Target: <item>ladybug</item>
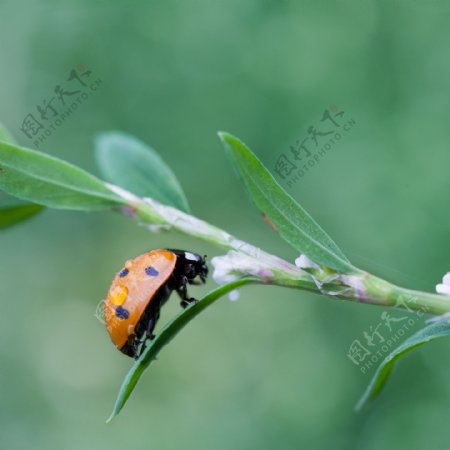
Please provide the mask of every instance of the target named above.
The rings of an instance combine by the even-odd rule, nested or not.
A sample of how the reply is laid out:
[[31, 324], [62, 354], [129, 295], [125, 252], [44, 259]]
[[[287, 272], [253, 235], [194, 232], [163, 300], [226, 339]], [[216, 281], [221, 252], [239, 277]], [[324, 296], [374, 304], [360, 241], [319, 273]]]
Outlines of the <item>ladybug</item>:
[[204, 257], [188, 251], [169, 249], [155, 249], [140, 255], [126, 262], [124, 266], [116, 275], [103, 302], [103, 310], [106, 327], [113, 342], [120, 351], [126, 355], [136, 359], [141, 355], [145, 348], [146, 341], [155, 337], [152, 333], [159, 318], [162, 305], [167, 301], [171, 293], [175, 290], [181, 298], [181, 306], [184, 308], [197, 300], [188, 296], [187, 285], [205, 283], [208, 272], [208, 268]]

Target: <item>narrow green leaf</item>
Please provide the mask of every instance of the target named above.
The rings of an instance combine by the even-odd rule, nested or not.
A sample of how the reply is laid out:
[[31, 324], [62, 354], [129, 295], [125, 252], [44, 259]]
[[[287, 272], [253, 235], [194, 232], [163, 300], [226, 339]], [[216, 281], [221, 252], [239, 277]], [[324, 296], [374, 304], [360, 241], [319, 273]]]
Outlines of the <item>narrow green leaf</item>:
[[442, 321], [432, 324], [420, 330], [406, 340], [385, 358], [378, 368], [365, 392], [354, 409], [359, 410], [372, 401], [377, 398], [385, 384], [391, 372], [396, 361], [410, 351], [435, 339], [450, 335], [450, 323]]
[[233, 290], [255, 281], [248, 278], [236, 281], [219, 287], [209, 293], [202, 299], [190, 306], [165, 325], [159, 334], [153, 339], [140, 357], [134, 364], [126, 376], [122, 384], [112, 413], [107, 422], [110, 422], [121, 411], [146, 368], [154, 361], [161, 350], [165, 346], [195, 317], [221, 297]]
[[164, 204], [172, 206], [189, 213], [188, 201], [176, 177], [170, 168], [154, 150], [133, 136], [118, 132], [109, 132], [100, 135], [96, 140], [96, 156], [101, 171], [105, 179], [141, 197], [150, 197]]
[[327, 234], [301, 206], [281, 187], [270, 173], [248, 147], [235, 137], [227, 133], [220, 132], [219, 136], [222, 141], [250, 195], [257, 208], [274, 224], [283, 238], [297, 250], [316, 263], [324, 265], [343, 273], [351, 273], [357, 270], [349, 262], [343, 253]]
[[0, 205], [0, 229], [4, 229], [14, 225], [20, 222], [30, 218], [43, 210], [43, 206], [35, 204], [29, 203], [19, 203], [12, 205]]
[[0, 188], [9, 194], [19, 198], [54, 208], [81, 210], [95, 210], [102, 209], [123, 203], [122, 199], [108, 189], [102, 181], [81, 169], [66, 162], [43, 153], [6, 143], [0, 141]]

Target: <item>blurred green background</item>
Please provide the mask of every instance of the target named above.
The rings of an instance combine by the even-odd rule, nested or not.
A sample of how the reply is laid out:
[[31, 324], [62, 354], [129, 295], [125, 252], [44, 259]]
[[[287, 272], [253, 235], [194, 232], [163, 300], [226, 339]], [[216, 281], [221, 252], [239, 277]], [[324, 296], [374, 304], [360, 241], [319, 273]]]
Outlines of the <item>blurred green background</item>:
[[[99, 131], [118, 129], [135, 135], [155, 147], [178, 175], [196, 215], [291, 261], [298, 255], [273, 233], [248, 204], [215, 134], [223, 129], [243, 138], [272, 171], [280, 154], [290, 155], [290, 145], [307, 136], [308, 125], [319, 126], [324, 109], [335, 104], [356, 124], [311, 171], [291, 187], [279, 180], [326, 229], [355, 264], [408, 287], [431, 291], [450, 266], [449, 239], [449, 185], [450, 3], [446, 0], [316, 1], [270, 0], [116, 1], [3, 1], [0, 5], [0, 118], [23, 145], [34, 147], [20, 129], [23, 118], [67, 80], [69, 70], [81, 63], [104, 83], [39, 149], [96, 172], [92, 142]], [[94, 313], [113, 276], [125, 260], [151, 248], [168, 246], [189, 249], [213, 257], [221, 250], [176, 234], [152, 234], [126, 218], [108, 212], [91, 214], [47, 210], [35, 219], [0, 233], [0, 359], [0, 449], [219, 449], [424, 449], [450, 449], [449, 423], [450, 378], [449, 341], [437, 342], [408, 356], [398, 367], [379, 401], [368, 411], [356, 415], [352, 409], [374, 371], [364, 374], [346, 357], [350, 344], [379, 323], [382, 309], [342, 302], [273, 287], [245, 287], [236, 303], [224, 298], [198, 318], [161, 354], [159, 360], [143, 378], [122, 414], [109, 425], [105, 424], [121, 382], [132, 362], [114, 348]], [[165, 308], [163, 321], [180, 309], [174, 298]], [[406, 313], [389, 311], [397, 319]]]

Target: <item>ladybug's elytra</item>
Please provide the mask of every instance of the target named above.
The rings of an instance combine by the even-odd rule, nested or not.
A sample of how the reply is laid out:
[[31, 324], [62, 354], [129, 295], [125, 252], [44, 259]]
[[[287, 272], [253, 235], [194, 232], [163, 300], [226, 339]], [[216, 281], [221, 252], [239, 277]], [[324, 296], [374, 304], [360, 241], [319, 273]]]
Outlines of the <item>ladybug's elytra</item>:
[[160, 314], [161, 307], [168, 299], [172, 291], [176, 291], [181, 299], [181, 306], [185, 307], [196, 300], [189, 298], [187, 292], [187, 284], [199, 284], [206, 281], [208, 269], [204, 258], [197, 254], [186, 251], [169, 249], [157, 249], [145, 253], [125, 263], [124, 267], [117, 273], [111, 285], [106, 298], [103, 303], [103, 311], [107, 329], [113, 342], [121, 352], [136, 359], [142, 354], [147, 340], [153, 338], [152, 333]]

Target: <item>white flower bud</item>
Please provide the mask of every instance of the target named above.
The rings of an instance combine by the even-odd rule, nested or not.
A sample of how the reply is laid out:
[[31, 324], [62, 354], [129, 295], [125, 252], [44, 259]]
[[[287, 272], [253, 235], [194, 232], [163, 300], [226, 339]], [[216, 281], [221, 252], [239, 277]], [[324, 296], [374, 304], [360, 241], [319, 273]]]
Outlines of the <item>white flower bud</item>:
[[450, 297], [450, 286], [443, 284], [439, 284], [437, 285], [436, 286], [436, 292], [439, 294], [445, 295], [449, 295]]
[[366, 287], [365, 287], [363, 279], [359, 276], [349, 275], [340, 275], [339, 277], [340, 279], [345, 285], [354, 290], [355, 294], [358, 299], [363, 300], [367, 298], [366, 293]]
[[444, 274], [443, 280], [443, 284], [449, 286], [450, 286], [450, 272], [448, 272], [445, 276]]
[[436, 292], [439, 294], [446, 295], [450, 296], [450, 272], [448, 272], [443, 278], [442, 283], [436, 285]]
[[312, 261], [306, 256], [302, 254], [295, 260], [295, 264], [298, 268], [305, 269], [310, 269], [308, 268], [316, 269], [320, 270], [320, 266]]

